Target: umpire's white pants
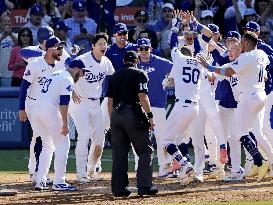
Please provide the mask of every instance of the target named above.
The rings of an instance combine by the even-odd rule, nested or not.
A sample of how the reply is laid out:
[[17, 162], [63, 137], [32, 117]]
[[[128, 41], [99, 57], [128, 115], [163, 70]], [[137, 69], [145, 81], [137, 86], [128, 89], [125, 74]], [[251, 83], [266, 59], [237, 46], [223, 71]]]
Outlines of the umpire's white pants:
[[54, 168], [55, 169], [54, 184], [63, 183], [65, 182], [65, 175], [68, 156], [70, 145], [69, 135], [65, 136], [61, 134], [62, 128], [62, 120], [60, 112], [55, 108], [48, 106], [46, 110], [44, 106], [36, 106], [32, 108], [33, 112], [32, 117], [34, 125], [34, 131], [42, 137], [43, 148], [39, 158], [39, 164], [36, 181], [38, 183], [42, 182], [46, 183], [46, 177], [49, 170], [53, 154], [54, 151], [55, 155]]
[[[93, 101], [89, 99], [82, 98], [80, 103], [78, 104], [71, 102], [69, 106], [69, 113], [73, 119], [77, 129], [78, 133], [77, 145], [75, 151], [76, 156], [76, 160], [77, 176], [82, 177], [87, 176], [87, 171], [92, 172], [94, 171], [97, 163], [101, 158], [102, 150], [104, 144], [103, 123], [102, 113], [99, 99]], [[88, 155], [88, 146], [90, 138], [92, 143], [90, 149], [90, 150]]]

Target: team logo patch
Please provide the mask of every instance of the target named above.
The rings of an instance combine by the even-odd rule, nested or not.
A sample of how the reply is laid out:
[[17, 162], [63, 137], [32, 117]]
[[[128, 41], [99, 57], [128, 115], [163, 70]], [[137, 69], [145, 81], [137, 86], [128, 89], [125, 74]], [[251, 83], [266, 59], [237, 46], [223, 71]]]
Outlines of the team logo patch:
[[66, 89], [70, 92], [72, 92], [72, 86], [70, 84]]
[[104, 72], [99, 72], [98, 75], [92, 74], [94, 73], [88, 72], [86, 73], [85, 76], [86, 81], [90, 83], [99, 82], [104, 79], [106, 75], [106, 71]]
[[31, 75], [31, 74], [30, 70], [27, 70], [25, 74], [25, 76], [27, 76]]

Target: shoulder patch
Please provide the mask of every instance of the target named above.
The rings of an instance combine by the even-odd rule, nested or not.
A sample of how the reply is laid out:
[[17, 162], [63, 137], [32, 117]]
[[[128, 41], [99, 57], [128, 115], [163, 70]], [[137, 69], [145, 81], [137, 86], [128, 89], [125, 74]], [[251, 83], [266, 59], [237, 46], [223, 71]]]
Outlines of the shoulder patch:
[[71, 85], [70, 85], [66, 88], [69, 92], [73, 92], [71, 91], [73, 90]]
[[29, 71], [28, 69], [25, 73], [25, 76], [27, 76], [31, 75], [30, 69]]

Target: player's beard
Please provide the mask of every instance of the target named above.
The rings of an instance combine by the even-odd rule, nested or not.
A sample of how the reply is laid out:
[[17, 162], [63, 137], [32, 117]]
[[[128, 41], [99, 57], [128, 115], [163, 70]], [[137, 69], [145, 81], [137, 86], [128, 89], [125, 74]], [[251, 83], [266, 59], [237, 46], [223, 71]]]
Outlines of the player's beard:
[[80, 72], [77, 72], [74, 77], [74, 83], [75, 83], [79, 80], [80, 76]]

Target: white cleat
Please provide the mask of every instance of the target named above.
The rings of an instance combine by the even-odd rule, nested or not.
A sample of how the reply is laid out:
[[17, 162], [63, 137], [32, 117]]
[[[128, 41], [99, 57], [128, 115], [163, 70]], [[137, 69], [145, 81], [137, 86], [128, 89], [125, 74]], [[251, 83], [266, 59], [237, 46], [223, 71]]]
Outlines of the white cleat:
[[193, 182], [198, 182], [203, 183], [204, 182], [204, 178], [202, 174], [200, 175], [196, 175], [193, 180]]
[[47, 174], [46, 179], [47, 177], [46, 182], [47, 185], [52, 185], [53, 183], [53, 179], [51, 179]]
[[77, 176], [77, 181], [81, 183], [90, 183], [91, 181], [90, 177], [81, 176], [83, 177], [79, 176]]
[[158, 179], [163, 179], [172, 178], [173, 176], [172, 168], [171, 166], [167, 166], [163, 168], [161, 168], [160, 166], [159, 171], [157, 178]]
[[255, 164], [254, 166], [254, 161], [252, 160], [246, 160], [246, 165], [245, 163], [244, 171], [242, 175], [244, 177], [249, 177], [256, 176], [258, 173], [258, 168]]
[[76, 187], [68, 184], [66, 183], [62, 183], [58, 184], [54, 184], [53, 183], [52, 190], [57, 191], [75, 191], [76, 189]]
[[35, 190], [39, 191], [48, 190], [49, 188], [46, 183], [42, 182], [38, 183], [36, 183], [35, 188]]
[[191, 183], [193, 181], [194, 175], [194, 169], [191, 163], [190, 162], [186, 162], [188, 163], [186, 164], [182, 166], [181, 165], [179, 176], [178, 174], [178, 179], [181, 183], [182, 185], [186, 185]]
[[209, 174], [208, 177], [211, 178], [217, 179], [221, 179], [225, 176], [225, 172], [223, 168], [216, 167], [215, 166]]
[[90, 180], [93, 181], [100, 181], [104, 180], [104, 178], [100, 176], [99, 176], [97, 172], [94, 172], [94, 174], [89, 175]]
[[243, 179], [241, 171], [237, 172], [231, 172], [228, 176], [224, 176], [222, 179], [223, 181], [228, 182], [237, 181], [241, 181]]

